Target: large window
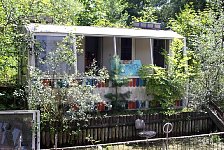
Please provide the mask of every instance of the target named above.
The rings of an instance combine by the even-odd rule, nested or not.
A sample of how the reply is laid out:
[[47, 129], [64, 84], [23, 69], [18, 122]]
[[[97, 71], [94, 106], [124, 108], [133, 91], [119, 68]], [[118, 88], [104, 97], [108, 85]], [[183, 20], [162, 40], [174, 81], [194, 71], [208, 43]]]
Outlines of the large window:
[[[59, 60], [59, 58], [55, 55], [57, 55], [56, 50], [58, 51], [58, 45], [62, 42], [65, 37], [66, 36], [60, 36], [42, 35], [37, 35], [34, 37], [36, 40], [35, 49], [35, 66], [41, 70], [42, 71], [49, 74], [58, 73], [56, 74], [70, 73], [74, 73], [74, 64], [73, 66], [69, 65], [62, 60], [64, 59]], [[65, 55], [62, 57], [66, 57]]]
[[132, 60], [132, 39], [130, 38], [121, 38], [121, 60]]

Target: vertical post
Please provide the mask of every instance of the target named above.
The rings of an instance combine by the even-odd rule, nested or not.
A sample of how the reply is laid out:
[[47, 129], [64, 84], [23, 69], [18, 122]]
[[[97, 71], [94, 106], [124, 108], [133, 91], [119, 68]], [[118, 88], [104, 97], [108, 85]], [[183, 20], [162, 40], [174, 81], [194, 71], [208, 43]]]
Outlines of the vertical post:
[[169, 150], [168, 139], [169, 141], [169, 135], [168, 135], [171, 131], [172, 133], [173, 127], [173, 125], [172, 124], [168, 122], [169, 123], [164, 124], [163, 129], [163, 131], [166, 135], [165, 148], [163, 145], [163, 149], [168, 150]]
[[30, 75], [31, 75], [30, 70], [31, 65], [32, 67], [36, 67], [35, 61], [35, 57], [36, 57], [34, 53], [34, 42], [35, 38], [34, 40], [34, 35], [30, 33], [28, 34], [30, 34], [31, 42], [31, 46], [27, 53], [28, 57], [27, 55], [28, 59], [27, 64], [27, 76], [28, 86], [28, 90], [32, 89], [31, 88], [31, 83], [32, 85], [31, 80], [32, 82]]
[[[168, 52], [169, 56], [171, 56], [172, 58], [173, 54], [173, 53], [171, 49], [170, 48], [172, 41], [170, 38], [168, 41]], [[170, 60], [167, 65], [168, 74], [170, 72], [172, 67], [171, 68], [172, 63], [171, 65]]]
[[22, 135], [20, 135], [19, 139], [19, 143], [18, 150], [22, 150]]
[[74, 71], [76, 75], [77, 73], [77, 69], [78, 71], [77, 66], [77, 60], [78, 62], [77, 57], [76, 43], [76, 36], [72, 37], [73, 39], [72, 38], [73, 42], [73, 50], [75, 59], [74, 66]]
[[36, 126], [37, 119], [36, 121], [37, 116], [36, 112], [31, 113], [33, 114], [33, 116], [32, 120], [33, 118], [32, 123], [32, 127], [34, 127], [34, 130], [32, 132], [32, 150], [35, 150], [36, 144], [35, 140], [36, 130], [34, 126]]
[[56, 132], [55, 135], [55, 143], [54, 148], [57, 148], [58, 136], [58, 132]]
[[150, 47], [149, 51], [150, 49], [150, 54], [151, 56], [150, 55], [151, 61], [152, 66], [154, 64], [153, 55], [153, 39], [151, 37], [149, 40]]
[[136, 55], [135, 42], [135, 38], [132, 38], [132, 60], [135, 60], [136, 59]]
[[[185, 99], [185, 106], [189, 105], [188, 104], [188, 95], [189, 85], [189, 81], [187, 81], [186, 90], [186, 95], [184, 99]], [[187, 55], [186, 41], [186, 37], [185, 36], [183, 40], [184, 40], [183, 54], [184, 57], [188, 56]], [[188, 73], [188, 61], [186, 61], [186, 63], [185, 72]]]
[[35, 61], [34, 46], [34, 41], [35, 39], [33, 34], [30, 34], [31, 40], [31, 46], [29, 51], [28, 49], [28, 66], [32, 66], [35, 67], [36, 66]]
[[37, 115], [37, 123], [36, 121], [37, 125], [37, 131], [36, 129], [37, 135], [37, 147], [36, 145], [37, 149], [37, 150], [40, 149], [40, 111], [38, 110], [36, 111]]
[[114, 49], [114, 55], [118, 55], [117, 54], [116, 41], [116, 37], [114, 35], [113, 39]]

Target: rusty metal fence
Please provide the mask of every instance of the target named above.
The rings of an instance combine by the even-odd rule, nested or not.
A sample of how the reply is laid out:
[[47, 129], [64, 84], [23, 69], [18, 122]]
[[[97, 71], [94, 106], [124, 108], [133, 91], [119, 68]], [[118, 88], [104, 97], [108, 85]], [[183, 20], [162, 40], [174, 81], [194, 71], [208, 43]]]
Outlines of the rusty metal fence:
[[[61, 148], [57, 148], [57, 150], [196, 150], [194, 149], [201, 150], [220, 150], [224, 149], [224, 140], [223, 135], [224, 137], [224, 132], [220, 132], [216, 133], [206, 134], [187, 136], [176, 137], [160, 138], [150, 139], [140, 140], [121, 142], [114, 143], [100, 144], [83, 146], [67, 147]], [[56, 150], [56, 148], [54, 148], [50, 150]]]

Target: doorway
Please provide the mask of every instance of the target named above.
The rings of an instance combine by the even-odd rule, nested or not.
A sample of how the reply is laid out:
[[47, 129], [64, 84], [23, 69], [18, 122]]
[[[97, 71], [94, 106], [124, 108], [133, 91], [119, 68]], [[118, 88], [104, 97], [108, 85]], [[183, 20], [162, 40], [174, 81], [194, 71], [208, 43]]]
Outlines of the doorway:
[[96, 61], [96, 65], [99, 67], [101, 67], [101, 39], [100, 37], [87, 37], [89, 36], [85, 37], [85, 71], [88, 71], [90, 68], [94, 60]]

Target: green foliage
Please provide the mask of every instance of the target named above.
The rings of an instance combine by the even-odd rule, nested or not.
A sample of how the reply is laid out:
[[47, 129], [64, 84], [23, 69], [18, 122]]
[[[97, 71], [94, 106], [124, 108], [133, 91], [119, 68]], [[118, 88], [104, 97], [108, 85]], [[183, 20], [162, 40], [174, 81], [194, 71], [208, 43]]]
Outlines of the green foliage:
[[127, 15], [124, 11], [124, 8], [128, 5], [122, 0], [113, 0], [115, 1], [107, 0], [90, 0], [92, 1], [86, 0], [80, 0], [84, 7], [84, 11], [78, 15], [78, 24], [81, 25], [86, 25], [107, 26], [111, 26], [109, 27], [116, 26], [126, 26], [125, 22], [127, 17]]
[[[58, 131], [61, 130], [67, 130], [76, 131], [86, 124], [89, 116], [89, 112], [95, 111], [95, 103], [102, 101], [99, 94], [94, 94], [93, 91], [95, 87], [94, 85], [83, 85], [79, 82], [85, 82], [85, 79], [91, 78], [98, 76], [95, 81], [104, 80], [108, 77], [108, 71], [104, 68], [98, 69], [93, 65], [89, 72], [85, 74], [73, 74], [66, 72], [62, 74], [57, 72], [62, 67], [58, 64], [65, 63], [70, 66], [74, 66], [74, 62], [76, 61], [76, 57], [72, 50], [71, 44], [74, 37], [69, 34], [62, 42], [58, 44], [57, 48], [47, 55], [47, 57], [44, 63], [50, 66], [47, 71], [43, 72], [36, 68], [31, 68], [30, 73], [30, 77], [29, 92], [28, 101], [29, 109], [39, 109], [41, 112], [41, 122], [44, 128], [48, 126], [54, 130]], [[54, 125], [58, 123], [57, 127]]]
[[215, 143], [220, 143], [221, 142], [221, 138], [220, 135], [213, 135], [210, 137], [212, 142]]
[[122, 67], [121, 69], [121, 65], [120, 58], [118, 55], [114, 55], [111, 61], [111, 64], [112, 68], [110, 74], [110, 81], [112, 82], [112, 86], [115, 87], [115, 93], [109, 93], [104, 96], [106, 98], [110, 99], [112, 104], [113, 110], [119, 110], [124, 109], [124, 106], [127, 98], [131, 98], [130, 97], [131, 92], [129, 91], [125, 93], [118, 93], [118, 87], [120, 87], [128, 82], [128, 79], [125, 77], [120, 75]]
[[184, 98], [186, 89], [187, 82], [190, 75], [190, 74], [186, 72], [185, 68], [187, 67], [187, 63], [185, 62], [189, 59], [185, 56], [183, 56], [183, 54], [182, 50], [183, 44], [180, 40], [176, 39], [172, 42], [170, 56], [166, 56], [167, 64], [169, 64], [168, 71], [167, 69], [152, 65], [146, 65], [142, 67], [139, 71], [140, 77], [146, 79], [146, 90], [147, 94], [153, 95], [154, 99], [154, 100], [159, 101], [162, 107], [163, 108], [167, 110], [171, 109], [174, 104], [174, 101], [177, 100]]
[[49, 22], [57, 24], [62, 24], [75, 25], [77, 18], [76, 14], [80, 12], [83, 8], [81, 4], [77, 1], [69, 0], [64, 1], [56, 0], [54, 1], [48, 0], [2, 0], [0, 2], [0, 50], [1, 48], [0, 55], [0, 84], [15, 84], [19, 79], [18, 77], [25, 73], [23, 69], [27, 64], [27, 50], [31, 42], [30, 39], [31, 39], [24, 31], [23, 26], [31, 22], [42, 23], [47, 23]]
[[[190, 5], [186, 4], [182, 12], [176, 16], [176, 19], [171, 19], [169, 22], [169, 24], [173, 30], [186, 37], [188, 46], [188, 51], [191, 50], [193, 50], [194, 43], [192, 41], [193, 37], [200, 34], [204, 30], [200, 27], [202, 26], [206, 24], [207, 24], [207, 13], [201, 13], [194, 10], [192, 5]], [[206, 12], [205, 10], [204, 12]]]
[[127, 79], [124, 77], [120, 75], [120, 74], [122, 70], [120, 69], [122, 69], [120, 57], [118, 55], [114, 55], [112, 58], [111, 63], [112, 67], [110, 75], [110, 80], [111, 80], [114, 87], [119, 87], [127, 83]]
[[223, 66], [224, 59], [223, 55], [224, 51], [223, 46], [223, 25], [224, 21], [223, 8], [223, 2], [219, 1], [215, 1], [211, 0], [208, 4], [204, 11], [195, 12], [190, 6], [186, 6], [184, 10], [178, 15], [176, 20], [171, 23], [173, 29], [178, 32], [186, 36], [187, 38], [188, 49], [194, 52], [193, 58], [188, 62], [190, 63], [194, 62], [196, 76], [190, 80], [189, 89], [190, 106], [196, 109], [201, 108], [202, 105], [205, 104], [211, 100], [216, 101], [222, 101], [223, 99], [224, 80], [223, 78], [224, 70]]
[[206, 4], [206, 0], [196, 0], [198, 1], [192, 0], [150, 0], [151, 5], [156, 9], [154, 15], [157, 16], [159, 22], [164, 22], [162, 23], [167, 24], [171, 18], [176, 19], [176, 16], [174, 16], [186, 8], [183, 7], [187, 4], [191, 4], [193, 9], [193, 10], [197, 11], [199, 10], [203, 10]]
[[26, 96], [26, 92], [25, 94], [24, 89], [20, 89], [16, 87], [11, 87], [7, 86], [9, 87], [1, 87], [0, 92], [1, 90], [0, 97], [0, 110], [12, 110], [27, 109]]
[[124, 9], [126, 10], [128, 14], [127, 25], [129, 25], [131, 26], [134, 21], [153, 22], [155, 22], [157, 20], [157, 16], [154, 15], [155, 11], [155, 9], [151, 4], [150, 0], [139, 1], [137, 0], [125, 0], [126, 3], [127, 1], [128, 6]]
[[191, 82], [191, 87], [195, 91], [191, 91], [193, 100], [198, 102], [200, 104], [205, 104], [211, 100], [216, 101], [222, 101], [224, 98], [224, 71], [224, 64], [223, 66], [224, 59], [223, 36], [224, 28], [223, 30], [224, 18], [224, 14], [221, 8], [218, 9], [220, 6], [216, 4], [214, 8], [219, 11], [211, 9], [206, 12], [207, 23], [200, 27], [204, 30], [194, 39], [195, 47], [195, 52], [197, 55], [198, 60], [200, 64], [199, 69], [198, 78]]

